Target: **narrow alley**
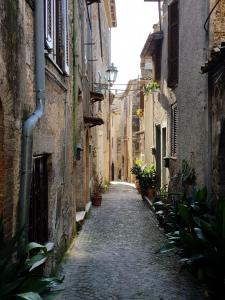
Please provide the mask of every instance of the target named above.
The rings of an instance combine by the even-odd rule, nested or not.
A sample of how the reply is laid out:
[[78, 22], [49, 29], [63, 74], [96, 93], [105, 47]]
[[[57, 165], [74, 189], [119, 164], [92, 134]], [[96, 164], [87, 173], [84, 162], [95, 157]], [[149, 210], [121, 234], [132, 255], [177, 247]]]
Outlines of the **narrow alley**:
[[65, 277], [63, 286], [64, 290], [57, 299], [60, 300], [90, 300], [88, 299], [103, 300], [117, 299], [126, 300], [147, 300], [166, 299], [170, 300], [177, 299], [175, 300], [183, 299], [198, 300], [203, 299], [199, 290], [188, 274], [178, 272], [179, 269], [178, 260], [174, 255], [164, 255], [154, 253], [165, 241], [164, 235], [160, 232], [155, 217], [151, 211], [143, 201], [138, 193], [130, 184], [124, 183], [115, 183], [110, 185], [109, 192], [104, 194], [102, 206], [92, 208], [91, 213], [78, 236], [66, 256], [61, 272]]

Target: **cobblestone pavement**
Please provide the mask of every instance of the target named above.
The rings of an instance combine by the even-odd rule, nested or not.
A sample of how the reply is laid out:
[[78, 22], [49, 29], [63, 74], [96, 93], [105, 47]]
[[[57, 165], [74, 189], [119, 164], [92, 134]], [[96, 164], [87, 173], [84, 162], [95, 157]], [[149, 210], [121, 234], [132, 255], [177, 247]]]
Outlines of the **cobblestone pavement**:
[[73, 245], [69, 251], [65, 261], [62, 266], [62, 272], [65, 276], [64, 286], [65, 290], [57, 299], [58, 300], [133, 300], [199, 300], [203, 299], [196, 284], [188, 274], [178, 272], [179, 268], [176, 258], [171, 254], [155, 254], [155, 251], [163, 244], [165, 240], [164, 236], [157, 226], [157, 223], [154, 216], [133, 187], [125, 184], [115, 184], [110, 186], [109, 192], [104, 195], [103, 202], [101, 207], [93, 207], [89, 217], [86, 221], [81, 232]]

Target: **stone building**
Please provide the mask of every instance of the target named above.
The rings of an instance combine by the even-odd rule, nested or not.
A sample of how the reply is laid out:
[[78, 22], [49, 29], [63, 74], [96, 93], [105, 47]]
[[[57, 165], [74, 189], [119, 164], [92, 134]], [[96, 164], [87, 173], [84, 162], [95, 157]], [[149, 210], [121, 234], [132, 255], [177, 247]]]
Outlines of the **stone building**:
[[[166, 151], [166, 155], [168, 158], [168, 169], [171, 176], [181, 168], [181, 164], [183, 159], [187, 160], [191, 166], [195, 168], [197, 176], [197, 182], [198, 186], [210, 185], [210, 156], [209, 147], [210, 141], [208, 112], [208, 85], [207, 76], [202, 76], [200, 71], [201, 65], [207, 58], [209, 41], [204, 26], [208, 16], [209, 10], [207, 1], [191, 1], [166, 0], [160, 1], [161, 5], [160, 10], [159, 32], [161, 36], [161, 43], [153, 51], [153, 65], [157, 72], [160, 79], [160, 89], [159, 102], [167, 114]], [[154, 33], [152, 37], [156, 39], [157, 33]]]
[[[162, 35], [158, 25], [154, 25], [154, 32], [149, 34], [140, 56], [141, 58], [141, 74], [143, 78], [147, 72], [149, 81], [146, 81], [145, 88], [146, 91], [144, 95], [144, 133], [145, 137], [144, 141], [144, 151], [145, 153], [144, 160], [146, 164], [155, 164], [159, 187], [168, 184], [168, 171], [165, 167], [165, 158], [168, 153], [168, 121], [167, 114], [168, 108], [165, 108], [161, 100], [159, 91], [152, 89], [148, 89], [151, 83], [156, 83], [160, 86], [161, 78], [160, 70], [161, 64], [161, 57]], [[144, 73], [142, 66], [145, 66]], [[150, 60], [152, 64], [148, 64]]]
[[[92, 100], [96, 95], [93, 86], [95, 67], [95, 60], [102, 60], [101, 55], [98, 51], [93, 55], [93, 48], [92, 14], [93, 6], [101, 5], [97, 1], [47, 0], [43, 1], [21, 0], [17, 1], [3, 0], [0, 4], [0, 61], [1, 65], [0, 76], [0, 184], [0, 212], [3, 216], [5, 231], [9, 236], [20, 227], [26, 226], [21, 241], [23, 246], [28, 240], [43, 243], [47, 241], [55, 242], [55, 249], [52, 268], [68, 246], [76, 229], [76, 211], [85, 210], [90, 200], [90, 196], [92, 169], [92, 125], [102, 125], [102, 120], [94, 117], [94, 111]], [[101, 2], [103, 17], [110, 15], [112, 24], [115, 20], [115, 5], [114, 0]], [[106, 34], [109, 39], [109, 24], [102, 24], [102, 34]], [[107, 59], [109, 58], [110, 42], [104, 49]], [[100, 33], [95, 35], [95, 44], [99, 43]]]
[[111, 180], [117, 180], [115, 181], [121, 180], [121, 164], [122, 162], [121, 149], [122, 137], [121, 139], [122, 131], [122, 122], [121, 115], [122, 111], [121, 110], [122, 102], [119, 97], [121, 97], [118, 95], [120, 94], [116, 95], [111, 106], [111, 144], [112, 152], [111, 163]]
[[[72, 20], [73, 16], [73, 1], [62, 1], [53, 10], [53, 1], [48, 2], [28, 1], [1, 1], [0, 33], [1, 89], [0, 95], [1, 105], [1, 187], [1, 211], [4, 220], [6, 233], [10, 235], [19, 227], [25, 226], [21, 246], [28, 240], [43, 243], [49, 240], [55, 242], [56, 258], [65, 250], [75, 229], [75, 219], [74, 194], [72, 182], [73, 174], [73, 137], [72, 133], [73, 113], [73, 84], [72, 80], [73, 68], [72, 38], [73, 34]], [[55, 31], [57, 25], [57, 34], [53, 35]]]
[[224, 82], [225, 78], [225, 74], [224, 70], [225, 64], [225, 53], [224, 49], [225, 45], [225, 25], [224, 21], [225, 5], [225, 0], [217, 1], [210, 0], [209, 3], [209, 15], [204, 25], [205, 31], [209, 39], [209, 46], [208, 59], [202, 66], [203, 77], [207, 77], [208, 73], [208, 87], [209, 95], [208, 99], [209, 115], [209, 131], [210, 145], [209, 149], [210, 157], [210, 174], [212, 192], [216, 194], [217, 197], [225, 197], [225, 162], [224, 158], [225, 152], [225, 107], [224, 103], [225, 91], [225, 86]]
[[[144, 161], [145, 150], [144, 149], [144, 142], [145, 138], [144, 133], [144, 119], [142, 113], [144, 109], [144, 103], [143, 86], [146, 81], [138, 79], [128, 81], [128, 83], [125, 92], [121, 94], [116, 95], [113, 103], [112, 110], [112, 115], [116, 114], [117, 110], [120, 110], [119, 116], [115, 117], [118, 121], [120, 125], [120, 130], [117, 130], [118, 123], [114, 122], [111, 125], [111, 130], [113, 133], [114, 140], [117, 139], [117, 159], [118, 159], [116, 168], [118, 172], [117, 177], [122, 180], [132, 182], [134, 179], [130, 171], [136, 159], [142, 160]], [[115, 161], [115, 152], [113, 158]], [[117, 119], [120, 118], [120, 121]]]
[[93, 5], [92, 19], [93, 29], [93, 40], [94, 44], [93, 49], [93, 58], [95, 59], [93, 75], [93, 92], [99, 94], [100, 99], [97, 98], [93, 105], [93, 109], [95, 116], [102, 119], [105, 125], [95, 127], [92, 132], [93, 138], [93, 145], [95, 170], [94, 171], [101, 176], [104, 182], [109, 182], [111, 178], [110, 170], [111, 168], [111, 150], [112, 146], [110, 142], [110, 107], [114, 97], [110, 90], [110, 84], [108, 80], [107, 70], [111, 64], [111, 28], [116, 27], [116, 18], [115, 1], [106, 0], [101, 3]]

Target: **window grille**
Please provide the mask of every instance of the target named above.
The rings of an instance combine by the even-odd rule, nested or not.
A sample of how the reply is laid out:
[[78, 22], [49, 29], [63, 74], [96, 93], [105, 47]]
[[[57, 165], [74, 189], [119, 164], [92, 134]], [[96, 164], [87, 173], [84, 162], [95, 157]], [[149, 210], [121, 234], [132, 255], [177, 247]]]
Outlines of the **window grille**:
[[178, 0], [174, 0], [168, 7], [168, 86], [172, 88], [176, 86], [178, 82], [179, 60], [179, 4]]

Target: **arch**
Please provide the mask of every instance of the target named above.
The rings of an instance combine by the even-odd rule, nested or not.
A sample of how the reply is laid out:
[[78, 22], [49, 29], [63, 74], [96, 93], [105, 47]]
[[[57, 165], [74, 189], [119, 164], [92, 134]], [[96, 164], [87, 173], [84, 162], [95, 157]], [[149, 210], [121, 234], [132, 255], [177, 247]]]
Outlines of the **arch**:
[[114, 168], [115, 170], [114, 163], [115, 162], [112, 162], [111, 167], [111, 180], [114, 181], [115, 179], [115, 173], [114, 175], [115, 171]]

